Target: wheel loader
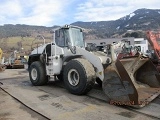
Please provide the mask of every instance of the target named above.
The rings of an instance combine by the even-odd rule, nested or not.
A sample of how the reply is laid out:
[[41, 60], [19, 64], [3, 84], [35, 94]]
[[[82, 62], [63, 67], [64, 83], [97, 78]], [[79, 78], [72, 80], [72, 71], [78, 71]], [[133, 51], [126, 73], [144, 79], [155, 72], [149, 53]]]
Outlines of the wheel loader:
[[[59, 27], [53, 30], [53, 41], [50, 43], [48, 43], [34, 49], [29, 56], [28, 63], [28, 67], [29, 75], [31, 83], [35, 86], [45, 85], [49, 80], [51, 76], [57, 76], [61, 80], [63, 80], [66, 89], [72, 94], [81, 95], [85, 94], [90, 91], [93, 87], [95, 83], [96, 79], [101, 80], [102, 84], [103, 91], [110, 100], [115, 103], [121, 103], [121, 105], [126, 105], [138, 107], [142, 107], [155, 98], [160, 94], [160, 76], [157, 70], [152, 63], [149, 58], [140, 54], [131, 57], [127, 57], [127, 56], [122, 59], [118, 59], [112, 60], [113, 58], [102, 52], [96, 51], [94, 46], [85, 46], [85, 43], [83, 39], [83, 29], [79, 27], [70, 25], [64, 25], [66, 26]], [[114, 48], [111, 51], [112, 56], [116, 56], [116, 52]], [[45, 43], [45, 38], [43, 42]]]

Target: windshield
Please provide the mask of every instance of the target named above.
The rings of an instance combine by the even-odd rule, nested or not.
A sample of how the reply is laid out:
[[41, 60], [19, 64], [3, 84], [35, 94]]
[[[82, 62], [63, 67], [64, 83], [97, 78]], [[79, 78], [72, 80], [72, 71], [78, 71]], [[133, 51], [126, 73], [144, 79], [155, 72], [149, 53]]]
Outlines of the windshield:
[[73, 47], [74, 46], [84, 47], [83, 35], [81, 29], [75, 28], [71, 28], [69, 29], [70, 37], [70, 41]]
[[55, 32], [55, 41], [58, 46], [63, 47], [67, 47], [69, 42], [71, 46], [75, 46], [84, 47], [84, 44], [82, 30], [78, 28], [77, 28], [70, 27], [69, 29], [65, 29], [67, 28], [58, 30]]

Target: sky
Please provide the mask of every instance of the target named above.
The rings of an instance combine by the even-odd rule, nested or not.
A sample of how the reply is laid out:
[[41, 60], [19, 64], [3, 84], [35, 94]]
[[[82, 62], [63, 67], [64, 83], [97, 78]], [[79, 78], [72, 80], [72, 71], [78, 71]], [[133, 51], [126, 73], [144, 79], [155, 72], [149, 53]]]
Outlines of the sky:
[[102, 21], [115, 20], [125, 16], [133, 12], [138, 9], [144, 8], [151, 9], [160, 9], [160, 0], [0, 0], [0, 25], [9, 24], [24, 24], [31, 25], [46, 26], [50, 27], [56, 25], [61, 25], [70, 24], [77, 21], [89, 22], [92, 21]]

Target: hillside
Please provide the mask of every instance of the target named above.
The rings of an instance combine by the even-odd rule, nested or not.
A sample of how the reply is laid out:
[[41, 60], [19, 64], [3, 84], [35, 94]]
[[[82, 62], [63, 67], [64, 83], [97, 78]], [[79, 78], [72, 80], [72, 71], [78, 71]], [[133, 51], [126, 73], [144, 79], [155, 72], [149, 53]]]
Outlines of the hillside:
[[78, 22], [72, 23], [72, 25], [76, 25], [90, 30], [89, 31], [87, 34], [89, 36], [93, 35], [95, 38], [92, 39], [99, 38], [114, 37], [118, 37], [114, 35], [119, 35], [117, 36], [122, 35], [128, 31], [142, 31], [143, 34], [143, 31], [150, 30], [150, 29], [153, 30], [160, 29], [160, 9], [156, 10], [148, 9], [139, 9], [117, 20], [111, 21], [106, 21], [88, 22]]
[[[22, 49], [26, 52], [30, 52], [32, 47], [37, 46], [35, 45], [43, 43], [43, 40], [34, 40], [37, 39], [42, 39], [36, 37], [40, 34], [43, 35], [47, 42], [52, 40], [52, 34], [50, 32], [54, 27], [37, 26], [23, 25], [18, 24], [16, 25], [8, 24], [1, 26], [0, 26], [0, 48], [2, 48], [5, 53], [10, 53], [10, 52], [15, 50], [22, 51]], [[33, 43], [34, 45], [31, 44]]]
[[[98, 39], [112, 37], [131, 37], [129, 36], [136, 37], [145, 37], [145, 33], [143, 33], [147, 30], [155, 30], [160, 29], [160, 9], [156, 10], [150, 9], [139, 9], [121, 18], [116, 20], [111, 21], [107, 21], [87, 22], [76, 22], [71, 24], [74, 25], [79, 26], [85, 28], [85, 39]], [[23, 25], [19, 24], [15, 25], [10, 24], [6, 24], [2, 26], [0, 26], [0, 46], [4, 51], [8, 51], [19, 50], [23, 47], [25, 51], [27, 51], [31, 49], [31, 45], [34, 40], [38, 34], [42, 34], [45, 38], [46, 40], [51, 41], [52, 39], [52, 35], [50, 32], [55, 26], [52, 27], [38, 26]]]

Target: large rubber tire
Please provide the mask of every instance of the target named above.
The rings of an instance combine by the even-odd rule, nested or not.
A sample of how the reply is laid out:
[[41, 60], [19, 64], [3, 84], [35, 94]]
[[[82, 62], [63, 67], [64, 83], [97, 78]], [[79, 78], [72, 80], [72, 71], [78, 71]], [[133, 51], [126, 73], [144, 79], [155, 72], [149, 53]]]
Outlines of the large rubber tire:
[[[91, 90], [95, 83], [96, 77], [96, 75], [94, 69], [92, 65], [88, 60], [80, 58], [76, 58], [78, 59], [74, 59], [67, 63], [67, 64], [64, 69], [63, 74], [64, 81], [66, 89], [71, 93], [73, 94], [80, 95], [85, 94]], [[72, 81], [74, 82], [71, 82]]]
[[34, 86], [38, 86], [45, 85], [48, 81], [48, 77], [46, 76], [46, 72], [44, 67], [42, 63], [40, 61], [36, 61], [32, 63], [29, 69], [29, 74], [30, 80]]

